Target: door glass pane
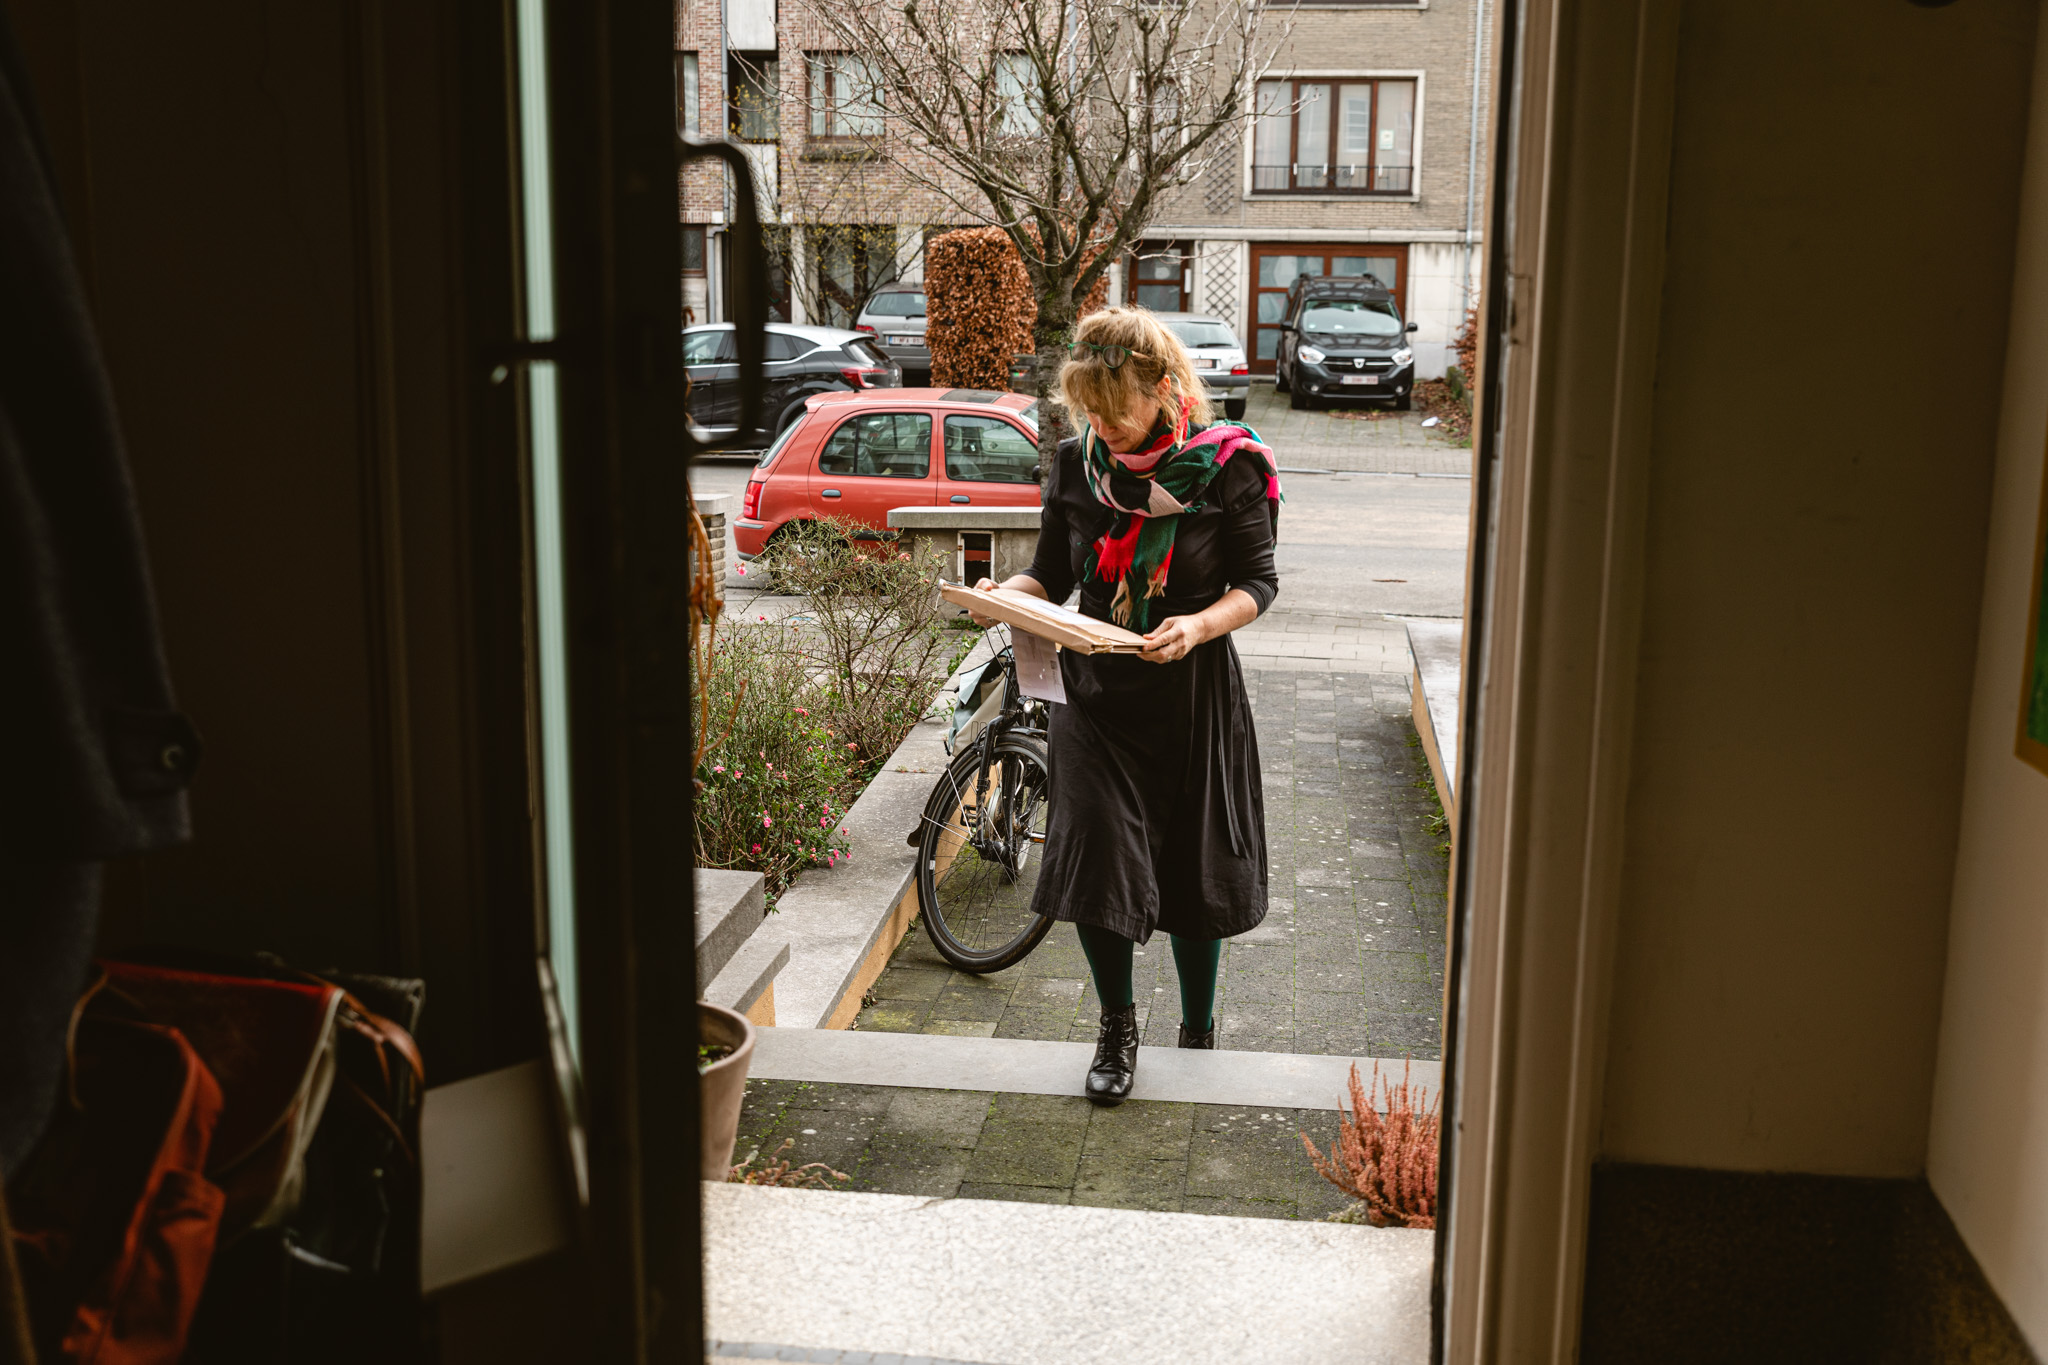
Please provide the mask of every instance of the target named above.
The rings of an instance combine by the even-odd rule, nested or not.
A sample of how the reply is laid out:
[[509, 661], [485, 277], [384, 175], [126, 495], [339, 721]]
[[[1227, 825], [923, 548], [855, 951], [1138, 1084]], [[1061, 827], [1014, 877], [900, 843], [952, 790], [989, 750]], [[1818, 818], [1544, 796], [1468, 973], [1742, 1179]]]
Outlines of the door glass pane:
[[1140, 284], [1136, 290], [1136, 302], [1139, 306], [1155, 312], [1179, 312], [1182, 300], [1179, 282], [1167, 284]]
[[1367, 189], [1369, 185], [1372, 139], [1372, 86], [1368, 84], [1348, 84], [1338, 87], [1338, 147], [1333, 178], [1335, 189]]
[[820, 457], [819, 470], [823, 474], [923, 478], [929, 473], [932, 420], [929, 414], [869, 413], [849, 418], [833, 433]]
[[944, 428], [947, 477], [952, 479], [1009, 483], [1036, 483], [1032, 471], [1039, 462], [1038, 446], [1015, 427], [1000, 418], [973, 416], [948, 416]]
[[[1317, 275], [1323, 273], [1323, 257], [1317, 256], [1264, 255], [1260, 257], [1258, 269], [1258, 284], [1260, 288], [1288, 288], [1299, 275]], [[1261, 320], [1267, 320], [1262, 311]], [[1278, 321], [1276, 313], [1272, 320]]]
[[1390, 192], [1410, 192], [1413, 188], [1413, 125], [1415, 86], [1411, 81], [1383, 82], [1379, 90], [1379, 108], [1377, 120], [1375, 189]]
[[1257, 89], [1254, 134], [1253, 175], [1252, 187], [1256, 191], [1284, 190], [1289, 187], [1288, 165], [1291, 160], [1292, 91], [1291, 82], [1269, 81], [1260, 83]]
[[765, 360], [769, 362], [783, 362], [793, 360], [806, 353], [810, 348], [808, 343], [791, 334], [771, 331], [766, 334]]
[[683, 357], [686, 365], [710, 364], [715, 362], [721, 336], [727, 334], [722, 331], [703, 331], [686, 333], [683, 340]]
[[1283, 319], [1286, 302], [1286, 295], [1278, 292], [1261, 292], [1258, 297], [1257, 321], [1262, 326], [1270, 326], [1278, 324]]
[[1339, 277], [1354, 277], [1371, 276], [1377, 278], [1382, 285], [1390, 291], [1398, 290], [1398, 257], [1386, 256], [1347, 256], [1335, 258], [1332, 262], [1332, 274]]
[[1301, 189], [1327, 188], [1329, 184], [1329, 137], [1332, 105], [1330, 85], [1305, 83], [1300, 86], [1300, 107], [1298, 113], [1299, 146], [1295, 162], [1295, 185]]
[[[527, 389], [532, 492], [535, 641], [540, 755], [539, 821], [543, 848], [543, 938], [556, 987], [567, 1049], [580, 1066], [580, 1039], [570, 798], [568, 703], [557, 374], [551, 361], [529, 365]], [[526, 314], [524, 339], [536, 343], [554, 340], [550, 146], [543, 0], [519, 0], [517, 8], [520, 160]]]
[[1277, 358], [1277, 348], [1280, 336], [1279, 332], [1273, 328], [1260, 328], [1257, 333], [1255, 358], [1261, 360], [1273, 360]]

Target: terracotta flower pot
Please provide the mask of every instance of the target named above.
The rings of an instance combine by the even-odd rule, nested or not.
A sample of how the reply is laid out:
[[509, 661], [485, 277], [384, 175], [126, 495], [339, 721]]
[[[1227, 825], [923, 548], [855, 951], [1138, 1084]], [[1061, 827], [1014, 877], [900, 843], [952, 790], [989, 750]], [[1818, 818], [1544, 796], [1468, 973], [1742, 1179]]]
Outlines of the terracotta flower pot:
[[700, 1175], [703, 1180], [724, 1181], [729, 1173], [746, 1080], [756, 1037], [754, 1025], [737, 1012], [699, 1001], [700, 1043], [731, 1047], [731, 1053], [700, 1073], [701, 1139]]

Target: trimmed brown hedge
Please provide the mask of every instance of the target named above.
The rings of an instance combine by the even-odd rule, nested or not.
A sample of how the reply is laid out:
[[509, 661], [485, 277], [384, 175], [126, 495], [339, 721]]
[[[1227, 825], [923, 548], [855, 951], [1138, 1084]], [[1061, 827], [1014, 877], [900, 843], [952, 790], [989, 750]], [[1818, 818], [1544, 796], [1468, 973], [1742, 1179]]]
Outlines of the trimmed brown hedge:
[[1032, 349], [1031, 326], [1037, 314], [1022, 261], [1002, 228], [985, 227], [954, 230], [931, 239], [926, 246], [925, 278], [927, 337], [934, 386], [1007, 390], [1013, 355]]
[[[1035, 350], [1032, 332], [1038, 312], [1022, 261], [1004, 230], [994, 227], [956, 229], [931, 239], [926, 246], [925, 283], [927, 322], [926, 341], [931, 357], [934, 386], [1007, 390], [1013, 356]], [[1082, 316], [1103, 307], [1107, 296], [1107, 276], [1099, 279], [1081, 308]]]

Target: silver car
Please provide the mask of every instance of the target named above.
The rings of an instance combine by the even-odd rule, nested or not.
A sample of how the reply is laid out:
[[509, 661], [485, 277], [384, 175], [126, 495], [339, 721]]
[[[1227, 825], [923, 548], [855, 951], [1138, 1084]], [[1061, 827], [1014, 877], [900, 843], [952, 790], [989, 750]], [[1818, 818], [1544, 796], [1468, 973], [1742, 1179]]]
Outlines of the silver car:
[[906, 374], [928, 379], [931, 363], [926, 343], [926, 300], [921, 285], [891, 285], [880, 289], [870, 297], [855, 320], [855, 330], [874, 335], [884, 351]]
[[1184, 312], [1160, 312], [1155, 315], [1188, 347], [1211, 400], [1220, 400], [1225, 416], [1233, 421], [1245, 416], [1250, 383], [1249, 367], [1244, 347], [1227, 322], [1212, 315]]

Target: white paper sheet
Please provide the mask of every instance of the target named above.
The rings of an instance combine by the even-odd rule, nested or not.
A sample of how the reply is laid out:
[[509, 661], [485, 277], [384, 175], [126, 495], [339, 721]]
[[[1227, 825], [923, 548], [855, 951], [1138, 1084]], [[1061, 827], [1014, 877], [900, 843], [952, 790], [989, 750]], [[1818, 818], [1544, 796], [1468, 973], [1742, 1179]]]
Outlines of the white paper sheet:
[[1027, 696], [1064, 705], [1067, 700], [1058, 659], [1058, 644], [1020, 629], [1010, 631], [1020, 690]]

